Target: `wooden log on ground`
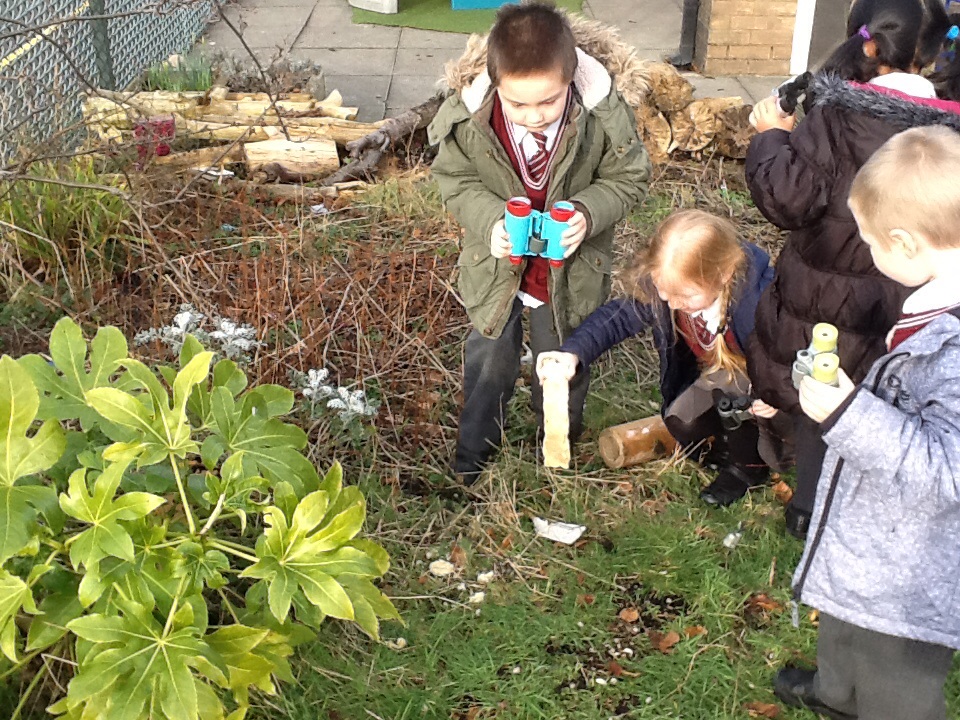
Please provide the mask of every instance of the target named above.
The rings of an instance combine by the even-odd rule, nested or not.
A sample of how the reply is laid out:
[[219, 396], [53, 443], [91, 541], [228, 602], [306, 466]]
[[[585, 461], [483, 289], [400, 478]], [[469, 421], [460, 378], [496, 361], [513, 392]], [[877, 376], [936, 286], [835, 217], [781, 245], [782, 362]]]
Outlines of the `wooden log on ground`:
[[230, 163], [243, 161], [243, 146], [238, 143], [232, 146], [215, 146], [191, 151], [176, 153], [161, 157], [157, 157], [152, 160], [153, 163], [179, 169], [201, 169], [220, 166]]
[[684, 108], [693, 101], [693, 86], [672, 66], [666, 63], [649, 63], [645, 68], [651, 88], [652, 99], [658, 110], [666, 114], [676, 112]]
[[323, 184], [334, 184], [351, 180], [369, 180], [376, 174], [376, 168], [387, 149], [404, 139], [410, 138], [414, 132], [427, 126], [435, 116], [445, 97], [439, 93], [420, 105], [410, 109], [396, 117], [384, 120], [376, 130], [357, 140], [347, 144], [347, 151], [354, 160], [323, 180]]
[[244, 151], [248, 172], [254, 173], [264, 168], [275, 164], [286, 172], [306, 177], [323, 177], [336, 170], [340, 166], [336, 143], [330, 140], [308, 140], [297, 142], [279, 138], [269, 140], [244, 144]]
[[672, 131], [669, 123], [662, 113], [652, 106], [646, 105], [636, 110], [638, 132], [647, 150], [651, 160], [655, 164], [664, 164], [669, 158], [669, 150], [672, 143]]
[[266, 184], [238, 179], [232, 179], [222, 184], [226, 187], [257, 194], [274, 199], [291, 201], [300, 204], [318, 204], [327, 200], [334, 199], [343, 194], [361, 190], [366, 187], [366, 183], [358, 182], [343, 183], [335, 186], [312, 187], [296, 184]]
[[741, 97], [729, 97], [727, 98], [712, 98], [694, 101], [680, 111], [670, 114], [669, 119], [673, 137], [670, 151], [696, 152], [704, 149], [713, 141], [722, 126], [719, 116], [721, 112], [744, 105]]

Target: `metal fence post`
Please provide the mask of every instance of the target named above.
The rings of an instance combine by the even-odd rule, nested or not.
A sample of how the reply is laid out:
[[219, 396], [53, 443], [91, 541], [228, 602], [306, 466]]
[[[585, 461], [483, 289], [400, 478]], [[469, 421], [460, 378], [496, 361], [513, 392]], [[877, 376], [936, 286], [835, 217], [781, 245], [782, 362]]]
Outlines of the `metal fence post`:
[[[101, 88], [109, 90], [116, 90], [116, 84], [110, 42], [108, 20], [102, 17], [91, 19], [91, 32], [95, 53], [96, 64], [99, 77], [99, 84]], [[106, 14], [105, 5], [105, 0], [90, 0], [90, 11], [92, 16], [102, 16]]]

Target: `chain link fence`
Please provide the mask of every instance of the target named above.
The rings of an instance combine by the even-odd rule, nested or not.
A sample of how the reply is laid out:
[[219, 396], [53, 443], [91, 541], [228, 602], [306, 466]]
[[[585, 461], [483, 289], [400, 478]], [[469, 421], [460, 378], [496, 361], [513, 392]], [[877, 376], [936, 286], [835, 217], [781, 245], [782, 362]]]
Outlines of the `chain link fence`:
[[211, 0], [4, 0], [0, 5], [0, 163], [9, 162], [22, 144], [57, 147], [70, 141], [70, 129], [81, 117], [82, 94], [93, 87], [116, 89], [129, 85], [143, 70], [175, 53], [187, 51], [205, 27], [212, 10]]

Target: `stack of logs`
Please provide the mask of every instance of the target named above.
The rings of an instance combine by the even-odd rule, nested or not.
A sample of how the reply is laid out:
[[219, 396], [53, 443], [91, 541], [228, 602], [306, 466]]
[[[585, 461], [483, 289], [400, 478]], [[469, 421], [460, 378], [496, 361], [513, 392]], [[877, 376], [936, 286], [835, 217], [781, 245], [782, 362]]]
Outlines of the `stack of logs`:
[[654, 163], [663, 163], [675, 152], [707, 154], [715, 153], [722, 156], [740, 159], [744, 157], [751, 138], [755, 132], [748, 121], [751, 108], [739, 97], [710, 98], [693, 100], [693, 86], [671, 66], [664, 63], [649, 63], [645, 68], [651, 90], [643, 104], [635, 109], [639, 131]]
[[[210, 170], [232, 163], [245, 163], [248, 180], [288, 183], [319, 182], [323, 185], [336, 185], [345, 181], [371, 178], [388, 147], [397, 148], [418, 129], [427, 126], [443, 100], [439, 95], [395, 118], [373, 123], [355, 122], [357, 108], [345, 107], [337, 90], [321, 101], [307, 94], [289, 93], [276, 98], [263, 93], [231, 93], [217, 86], [207, 92], [111, 92], [102, 90], [90, 95], [83, 104], [86, 126], [101, 139], [136, 142], [144, 160], [144, 145], [150, 145], [148, 161], [180, 170]], [[743, 159], [753, 131], [747, 120], [751, 108], [738, 97], [693, 100], [693, 86], [670, 65], [649, 62], [643, 70], [651, 89], [635, 109], [639, 131], [655, 164], [665, 162], [674, 152], [714, 154]], [[173, 153], [155, 153], [153, 144], [168, 141]], [[348, 154], [357, 161], [341, 168], [340, 158]]]
[[[321, 101], [307, 94], [291, 93], [274, 99], [263, 93], [230, 93], [223, 87], [204, 92], [111, 92], [101, 90], [84, 101], [84, 116], [87, 127], [102, 139], [156, 144], [162, 141], [176, 149], [186, 146], [207, 145], [198, 149], [159, 153], [151, 162], [179, 169], [205, 169], [237, 162], [245, 163], [248, 177], [264, 176], [273, 180], [279, 175], [295, 176], [298, 181], [314, 180], [326, 177], [340, 167], [339, 147], [377, 130], [382, 123], [355, 122], [357, 108], [344, 107], [340, 93], [335, 91]], [[165, 126], [170, 128], [170, 138], [163, 137]]]

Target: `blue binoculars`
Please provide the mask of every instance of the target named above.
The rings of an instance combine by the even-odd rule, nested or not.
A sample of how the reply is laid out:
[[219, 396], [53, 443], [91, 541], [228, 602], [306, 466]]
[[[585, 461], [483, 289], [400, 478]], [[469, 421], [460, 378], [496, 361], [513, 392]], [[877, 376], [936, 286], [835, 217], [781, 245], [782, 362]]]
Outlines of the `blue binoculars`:
[[521, 263], [524, 256], [541, 256], [547, 258], [553, 267], [562, 267], [565, 249], [561, 244], [562, 233], [567, 229], [569, 220], [576, 212], [574, 205], [567, 201], [555, 202], [549, 213], [542, 213], [533, 209], [530, 200], [525, 197], [514, 197], [507, 202], [505, 217], [505, 228], [512, 246], [509, 262], [516, 265]]

